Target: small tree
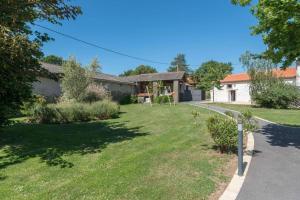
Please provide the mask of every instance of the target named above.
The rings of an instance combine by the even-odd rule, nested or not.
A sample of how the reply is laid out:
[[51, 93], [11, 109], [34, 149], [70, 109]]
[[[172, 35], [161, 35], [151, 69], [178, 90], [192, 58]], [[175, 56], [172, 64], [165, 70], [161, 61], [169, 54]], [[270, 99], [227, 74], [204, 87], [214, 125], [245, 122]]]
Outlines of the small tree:
[[185, 55], [183, 54], [177, 54], [177, 55], [171, 63], [170, 67], [168, 68], [168, 72], [185, 71], [186, 73], [190, 73], [191, 71], [188, 67], [188, 66], [186, 62]]
[[[205, 91], [213, 90], [215, 86], [217, 89], [221, 89], [221, 83], [220, 81], [225, 78], [229, 73], [230, 75], [233, 69], [231, 63], [225, 63], [214, 61], [209, 61], [204, 63], [195, 71], [194, 75], [194, 79], [196, 80], [198, 88]], [[213, 102], [214, 100], [214, 91], [213, 93]]]
[[76, 101], [82, 101], [84, 98], [86, 93], [86, 89], [90, 83], [86, 70], [82, 68], [80, 63], [78, 63], [74, 57], [70, 57], [67, 61], [63, 63], [63, 71], [64, 75], [62, 79], [62, 85], [63, 97], [69, 99], [73, 99]]

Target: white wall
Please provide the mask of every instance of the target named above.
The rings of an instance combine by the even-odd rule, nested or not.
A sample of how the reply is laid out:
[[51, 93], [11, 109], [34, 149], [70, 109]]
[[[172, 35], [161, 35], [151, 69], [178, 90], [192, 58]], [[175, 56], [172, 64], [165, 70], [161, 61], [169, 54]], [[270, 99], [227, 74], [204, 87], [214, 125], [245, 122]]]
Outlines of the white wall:
[[[222, 84], [222, 89], [220, 90], [216, 88], [214, 88], [214, 101], [217, 102], [232, 103], [251, 104], [251, 99], [249, 91], [249, 83], [247, 82], [239, 82], [237, 83], [230, 83]], [[235, 90], [236, 92], [236, 101], [234, 102], [230, 102], [229, 94], [231, 90]], [[211, 92], [211, 102], [213, 99], [213, 92]], [[228, 88], [227, 85], [230, 84], [232, 85], [232, 88]]]
[[[243, 104], [251, 104], [251, 99], [249, 87], [250, 87], [249, 82], [237, 82], [235, 83], [231, 83], [222, 84], [222, 89], [220, 90], [216, 88], [214, 88], [214, 102], [232, 103]], [[229, 94], [230, 90], [235, 90], [236, 92], [236, 101], [234, 102], [230, 102]], [[292, 79], [285, 79], [285, 82], [295, 85], [296, 83], [296, 79], [294, 78]], [[213, 93], [211, 90], [211, 101], [213, 101]], [[230, 84], [232, 85], [232, 88], [227, 88], [227, 85]]]

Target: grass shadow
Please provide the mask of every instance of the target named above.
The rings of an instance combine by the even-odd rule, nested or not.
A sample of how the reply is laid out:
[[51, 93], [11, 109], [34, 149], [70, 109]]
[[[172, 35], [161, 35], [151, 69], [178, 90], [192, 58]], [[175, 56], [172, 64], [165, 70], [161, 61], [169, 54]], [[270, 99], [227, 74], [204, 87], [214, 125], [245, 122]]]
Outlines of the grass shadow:
[[64, 158], [66, 155], [78, 154], [82, 155], [100, 152], [110, 144], [132, 139], [136, 137], [143, 136], [149, 134], [140, 131], [142, 127], [135, 127], [127, 128], [124, 123], [105, 121], [98, 122], [69, 124], [17, 124], [10, 127], [6, 128], [0, 132], [0, 169], [15, 164], [20, 163], [30, 158], [37, 157], [43, 162], [50, 166], [58, 166], [62, 168], [75, 166], [75, 165]]

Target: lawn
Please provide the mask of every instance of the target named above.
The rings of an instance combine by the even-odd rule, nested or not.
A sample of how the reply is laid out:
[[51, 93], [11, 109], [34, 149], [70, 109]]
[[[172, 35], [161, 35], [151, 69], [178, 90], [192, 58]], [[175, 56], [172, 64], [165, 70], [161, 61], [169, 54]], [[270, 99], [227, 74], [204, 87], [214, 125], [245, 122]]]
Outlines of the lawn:
[[294, 109], [275, 109], [261, 108], [255, 107], [248, 105], [225, 104], [223, 103], [214, 103], [214, 105], [215, 105], [234, 110], [239, 111], [251, 110], [254, 115], [268, 120], [274, 122], [285, 125], [298, 126], [300, 126], [300, 110]]
[[[175, 107], [157, 105], [153, 107], [140, 105], [121, 106], [121, 114], [119, 118], [95, 122], [58, 125], [24, 125], [18, 124], [4, 129], [0, 134], [0, 199], [99, 199], [205, 199], [219, 189], [219, 185], [229, 181], [232, 174], [228, 173], [234, 155], [221, 155], [213, 149], [213, 143], [206, 129], [205, 121], [211, 113], [206, 110], [185, 105], [179, 105]], [[193, 109], [200, 110], [201, 126], [194, 125], [191, 113]]]

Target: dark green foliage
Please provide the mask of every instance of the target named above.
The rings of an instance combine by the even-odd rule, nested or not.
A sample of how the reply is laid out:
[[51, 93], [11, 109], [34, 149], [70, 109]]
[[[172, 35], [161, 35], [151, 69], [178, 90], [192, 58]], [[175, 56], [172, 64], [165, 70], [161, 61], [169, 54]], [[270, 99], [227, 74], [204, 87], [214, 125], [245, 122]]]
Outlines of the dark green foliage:
[[157, 73], [157, 70], [155, 68], [148, 65], [140, 65], [134, 69], [131, 69], [126, 71], [119, 75], [122, 76], [128, 76], [135, 75], [144, 74], [153, 73]]
[[38, 123], [53, 123], [57, 122], [57, 119], [59, 115], [56, 109], [48, 106], [46, 105], [41, 105], [37, 104], [33, 109], [33, 112], [31, 121], [34, 121]]
[[221, 153], [233, 151], [236, 148], [237, 144], [237, 137], [238, 135], [237, 124], [235, 120], [231, 118], [225, 117], [218, 115], [217, 115], [210, 117], [207, 121], [207, 126], [210, 134], [214, 141], [218, 147], [220, 149]]
[[214, 87], [219, 88], [221, 88], [221, 83], [219, 82], [227, 76], [227, 75], [232, 73], [233, 68], [231, 63], [225, 63], [214, 61], [212, 60], [201, 64], [201, 66], [195, 71], [194, 76], [197, 82], [197, 87], [203, 90], [208, 91], [214, 88]]
[[[206, 91], [210, 91], [211, 90], [215, 87], [219, 89], [221, 89], [221, 82], [219, 82], [227, 76], [227, 75], [232, 73], [233, 68], [231, 63], [225, 63], [214, 61], [209, 61], [204, 63], [196, 70], [194, 74], [194, 78], [197, 83], [197, 87], [202, 90]], [[214, 93], [212, 97], [213, 99], [214, 102]]]
[[32, 98], [25, 102], [23, 104], [21, 107], [21, 113], [26, 116], [34, 115], [33, 114], [33, 109], [36, 107], [34, 106], [41, 105], [45, 105], [46, 103], [46, 101], [44, 97], [40, 95], [33, 95]]
[[31, 30], [35, 21], [47, 21], [54, 24], [60, 24], [58, 20], [69, 19], [75, 19], [77, 15], [81, 13], [80, 7], [72, 6], [62, 0], [51, 1], [47, 0], [17, 1], [2, 0], [0, 8], [0, 90], [0, 125], [4, 123], [12, 113], [19, 109], [23, 102], [31, 98], [31, 92], [32, 84], [36, 79], [36, 77], [45, 73], [45, 72], [41, 67], [39, 61], [43, 56], [41, 49], [42, 44], [50, 39], [49, 35]]
[[77, 122], [81, 122], [100, 119], [106, 119], [114, 117], [118, 115], [119, 111], [119, 106], [115, 103], [107, 100], [103, 100], [89, 104], [83, 103], [67, 103], [47, 105], [36, 105], [33, 110], [33, 114], [30, 120], [39, 123], [62, 123]]
[[[258, 22], [256, 26], [251, 27], [253, 35], [261, 35], [265, 44], [267, 45], [267, 50], [263, 53], [263, 57], [270, 59], [275, 63], [282, 64], [282, 67], [285, 68], [291, 64], [297, 59], [299, 59], [300, 53], [300, 14], [300, 0], [260, 0], [258, 1], [253, 1], [257, 4], [253, 4], [251, 10], [252, 14], [257, 18]], [[251, 0], [231, 0], [232, 3], [237, 4], [244, 6], [250, 4]]]
[[62, 59], [64, 58], [54, 55], [49, 55], [44, 57], [40, 60], [43, 62], [53, 64], [62, 66], [60, 65], [62, 65], [64, 60]]
[[120, 101], [121, 106], [122, 105], [133, 104], [138, 103], [138, 99], [137, 95], [128, 95], [124, 96]]
[[285, 109], [290, 107], [289, 106], [299, 99], [300, 99], [300, 95], [299, 88], [290, 84], [286, 83], [282, 80], [278, 79], [276, 81], [276, 79], [273, 81], [264, 88], [260, 90], [258, 91], [260, 92], [252, 92], [252, 98], [255, 102], [258, 105], [262, 107], [273, 108], [281, 108]]
[[186, 73], [190, 73], [191, 71], [188, 67], [187, 63], [186, 62], [185, 55], [183, 54], [177, 54], [177, 55], [171, 63], [171, 66], [168, 68], [168, 72], [185, 71]]
[[157, 96], [154, 100], [154, 103], [161, 104], [170, 103], [171, 102], [172, 104], [173, 100], [173, 97], [172, 96], [164, 95], [159, 95], [161, 96]]

